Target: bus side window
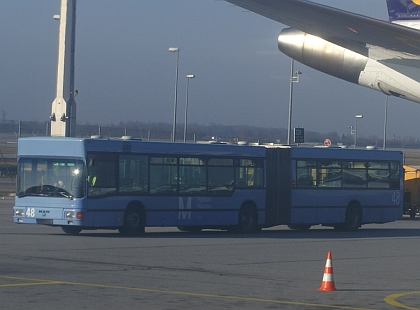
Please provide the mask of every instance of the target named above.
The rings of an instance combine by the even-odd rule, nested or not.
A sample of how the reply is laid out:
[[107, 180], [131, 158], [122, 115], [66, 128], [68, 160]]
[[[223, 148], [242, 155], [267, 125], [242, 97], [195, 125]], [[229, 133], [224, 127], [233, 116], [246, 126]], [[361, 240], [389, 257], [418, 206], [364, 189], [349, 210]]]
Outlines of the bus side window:
[[166, 157], [154, 156], [150, 158], [150, 194], [173, 195], [178, 193], [178, 174], [177, 157]]
[[212, 158], [208, 160], [208, 187], [207, 189], [209, 194], [218, 195], [226, 195], [230, 194], [233, 190], [234, 182], [234, 172], [233, 159], [229, 158]]
[[148, 157], [144, 155], [120, 155], [119, 162], [119, 194], [144, 194], [148, 192]]
[[264, 179], [263, 181], [264, 175], [263, 160], [259, 159], [240, 159], [236, 160], [235, 169], [236, 173], [235, 178], [235, 186], [238, 188], [256, 187], [260, 188], [264, 186]]
[[95, 157], [91, 156], [89, 156], [87, 162], [87, 166], [88, 174], [87, 178], [88, 186], [93, 187], [91, 186], [95, 186], [97, 177], [96, 178]]
[[297, 168], [296, 167], [297, 182], [296, 187], [315, 187], [317, 186], [316, 179], [316, 161], [311, 160], [305, 161], [306, 160], [301, 160], [296, 162]]
[[117, 159], [117, 155], [112, 153], [96, 153], [94, 154], [89, 154], [88, 157], [88, 178], [87, 178], [89, 190], [88, 195], [91, 196], [101, 196], [113, 194], [116, 194], [116, 179]]
[[393, 189], [400, 189], [400, 169], [399, 162], [395, 161], [391, 161], [393, 162], [390, 162], [390, 188]]
[[317, 175], [317, 179], [318, 187], [336, 187], [341, 188], [342, 182], [342, 176], [341, 163], [340, 161], [326, 160], [319, 160], [318, 163]]
[[307, 174], [303, 174], [305, 175], [300, 175], [298, 178], [297, 187], [312, 187], [314, 184], [313, 180], [311, 176]]
[[179, 176], [179, 190], [180, 194], [196, 195], [200, 195], [205, 194], [206, 190], [206, 165], [205, 159], [200, 158], [184, 157], [180, 157]]
[[356, 161], [343, 161], [343, 173], [342, 180], [343, 182], [342, 187], [363, 188], [367, 188], [367, 173], [366, 162]]

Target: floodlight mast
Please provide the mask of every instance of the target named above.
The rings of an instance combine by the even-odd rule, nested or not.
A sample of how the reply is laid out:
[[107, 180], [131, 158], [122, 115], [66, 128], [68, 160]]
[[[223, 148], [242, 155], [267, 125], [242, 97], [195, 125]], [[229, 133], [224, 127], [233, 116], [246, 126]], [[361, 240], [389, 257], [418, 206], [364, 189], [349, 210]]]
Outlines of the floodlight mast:
[[60, 15], [54, 15], [54, 19], [59, 19], [60, 23], [59, 28], [58, 53], [56, 96], [52, 104], [52, 108], [50, 117], [51, 125], [51, 136], [62, 136], [71, 137], [76, 135], [76, 103], [74, 99], [78, 92], [74, 90], [75, 33], [76, 19], [76, 0], [61, 0]]

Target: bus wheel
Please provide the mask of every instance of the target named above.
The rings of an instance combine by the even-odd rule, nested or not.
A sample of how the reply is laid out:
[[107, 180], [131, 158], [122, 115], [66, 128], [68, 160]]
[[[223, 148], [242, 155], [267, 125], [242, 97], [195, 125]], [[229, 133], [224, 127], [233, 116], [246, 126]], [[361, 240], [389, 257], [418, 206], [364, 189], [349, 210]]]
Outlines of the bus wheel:
[[354, 231], [358, 229], [361, 225], [362, 217], [362, 213], [360, 207], [355, 205], [351, 205], [346, 209], [346, 214], [344, 226], [344, 230], [349, 231]]
[[290, 229], [304, 231], [306, 231], [310, 229], [312, 225], [308, 224], [291, 224], [287, 225]]
[[141, 212], [140, 208], [136, 207], [128, 207], [125, 212], [124, 217], [124, 222], [123, 227], [119, 228], [119, 232], [124, 235], [129, 236], [136, 236], [141, 234], [145, 232], [145, 217], [143, 212]]
[[334, 224], [333, 227], [335, 230], [340, 231], [344, 231], [345, 229], [344, 224], [342, 223], [338, 224]]
[[415, 211], [417, 211], [415, 207], [412, 207], [410, 210], [410, 219], [414, 219], [416, 215], [417, 212]]
[[256, 231], [257, 229], [257, 214], [253, 206], [252, 206], [248, 204], [243, 206], [240, 211], [238, 224], [239, 232], [244, 233], [251, 233]]
[[79, 234], [82, 230], [83, 229], [78, 226], [61, 226], [62, 229], [66, 234], [75, 235]]

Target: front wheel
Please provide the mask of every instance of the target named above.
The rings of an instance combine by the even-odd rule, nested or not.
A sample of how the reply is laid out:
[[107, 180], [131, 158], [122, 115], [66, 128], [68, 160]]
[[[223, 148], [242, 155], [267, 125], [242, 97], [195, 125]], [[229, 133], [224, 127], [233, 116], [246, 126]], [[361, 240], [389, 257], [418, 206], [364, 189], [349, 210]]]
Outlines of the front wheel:
[[62, 229], [66, 234], [75, 235], [79, 234], [82, 230], [83, 229], [78, 226], [61, 226]]
[[145, 219], [144, 212], [141, 212], [140, 208], [132, 207], [128, 207], [124, 215], [124, 222], [123, 227], [119, 228], [119, 232], [124, 235], [129, 236], [137, 236], [145, 232]]
[[250, 205], [246, 205], [241, 208], [239, 215], [239, 219], [238, 224], [239, 232], [244, 233], [251, 233], [256, 231], [257, 229], [257, 213], [254, 207]]

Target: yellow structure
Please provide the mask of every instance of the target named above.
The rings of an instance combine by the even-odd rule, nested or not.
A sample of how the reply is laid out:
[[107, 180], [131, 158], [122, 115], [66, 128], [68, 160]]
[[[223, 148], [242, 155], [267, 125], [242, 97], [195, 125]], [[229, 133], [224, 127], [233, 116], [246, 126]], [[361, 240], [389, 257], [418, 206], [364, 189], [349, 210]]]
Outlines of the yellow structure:
[[410, 214], [410, 218], [414, 218], [420, 206], [420, 166], [410, 166], [404, 165], [404, 207], [403, 214]]

